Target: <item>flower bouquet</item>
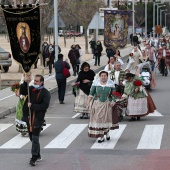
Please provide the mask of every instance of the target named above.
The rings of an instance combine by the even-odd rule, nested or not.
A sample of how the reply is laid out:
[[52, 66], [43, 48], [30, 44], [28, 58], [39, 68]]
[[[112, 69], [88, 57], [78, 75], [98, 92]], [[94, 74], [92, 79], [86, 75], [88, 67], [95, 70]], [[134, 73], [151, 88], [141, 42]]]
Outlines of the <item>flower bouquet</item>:
[[117, 101], [116, 102], [120, 100], [122, 97], [120, 93], [115, 91], [113, 92], [112, 92], [111, 96], [113, 101]]
[[73, 94], [76, 96], [79, 89], [79, 85], [80, 83], [79, 82], [75, 82], [72, 86], [73, 90]]
[[140, 89], [138, 90], [141, 91], [142, 91], [142, 84], [143, 84], [141, 80], [135, 80], [133, 84]]
[[20, 84], [18, 83], [14, 84], [11, 86], [11, 91], [15, 92], [15, 93], [19, 90], [20, 86]]

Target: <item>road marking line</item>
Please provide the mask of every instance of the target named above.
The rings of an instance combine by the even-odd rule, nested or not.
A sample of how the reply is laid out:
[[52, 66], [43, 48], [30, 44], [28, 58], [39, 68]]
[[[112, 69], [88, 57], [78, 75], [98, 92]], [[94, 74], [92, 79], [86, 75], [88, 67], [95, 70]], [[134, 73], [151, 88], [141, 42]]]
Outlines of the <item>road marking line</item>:
[[163, 133], [164, 127], [164, 125], [146, 125], [142, 135], [139, 143], [137, 149], [160, 149]]
[[0, 124], [0, 132], [2, 132], [13, 125], [14, 124]]
[[119, 129], [112, 131], [112, 130], [108, 133], [110, 133], [110, 138], [112, 138], [108, 141], [107, 142], [105, 138], [105, 142], [101, 143], [100, 142], [99, 144], [97, 139], [96, 141], [91, 148], [92, 149], [114, 149], [114, 148], [116, 145], [120, 137], [125, 129], [127, 125], [125, 124], [121, 124], [120, 126], [119, 124]]
[[75, 118], [79, 116], [81, 114], [79, 113], [75, 114], [72, 118]]
[[[22, 137], [21, 134], [19, 134], [13, 138], [1, 146], [0, 147], [2, 149], [18, 149], [22, 147], [27, 144], [30, 140], [29, 137]], [[43, 127], [43, 131], [48, 128], [51, 124], [45, 124], [47, 125]]]
[[160, 116], [158, 117], [164, 116], [156, 110], [155, 109], [154, 113], [149, 114], [146, 116]]
[[80, 133], [86, 128], [88, 124], [71, 124], [63, 131], [55, 138], [48, 144], [43, 148], [67, 148]]

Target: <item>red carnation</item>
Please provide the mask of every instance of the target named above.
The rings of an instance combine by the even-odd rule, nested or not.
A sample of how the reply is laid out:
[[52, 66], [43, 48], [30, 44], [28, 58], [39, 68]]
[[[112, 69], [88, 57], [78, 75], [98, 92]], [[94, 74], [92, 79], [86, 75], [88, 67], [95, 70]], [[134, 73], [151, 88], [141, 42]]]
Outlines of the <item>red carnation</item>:
[[34, 92], [35, 94], [36, 90], [35, 87], [34, 89], [33, 87], [32, 92]]
[[135, 86], [142, 86], [142, 82], [139, 80], [135, 80], [134, 83]]
[[112, 96], [115, 98], [119, 98], [120, 99], [121, 98], [121, 94], [118, 92], [114, 92], [116, 91], [112, 92]]

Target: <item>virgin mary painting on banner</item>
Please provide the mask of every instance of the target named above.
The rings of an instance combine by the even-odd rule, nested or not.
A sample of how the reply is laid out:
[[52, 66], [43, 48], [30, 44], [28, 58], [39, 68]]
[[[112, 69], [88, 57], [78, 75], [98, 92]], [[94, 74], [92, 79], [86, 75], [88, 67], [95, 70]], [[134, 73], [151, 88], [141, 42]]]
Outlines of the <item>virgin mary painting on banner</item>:
[[105, 23], [104, 30], [104, 43], [106, 47], [110, 47], [110, 46], [114, 48], [120, 47], [124, 47], [127, 44], [128, 28], [129, 15], [131, 11], [123, 11], [115, 10], [117, 11], [111, 10], [105, 10], [104, 13], [104, 25]]

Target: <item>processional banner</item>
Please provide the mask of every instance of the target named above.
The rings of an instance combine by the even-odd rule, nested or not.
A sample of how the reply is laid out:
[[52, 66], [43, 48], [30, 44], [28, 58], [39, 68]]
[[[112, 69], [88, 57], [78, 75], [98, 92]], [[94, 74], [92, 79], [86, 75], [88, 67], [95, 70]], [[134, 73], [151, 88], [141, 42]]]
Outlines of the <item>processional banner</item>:
[[118, 48], [119, 47], [124, 47], [127, 43], [128, 29], [129, 25], [128, 25], [131, 12], [131, 11], [113, 10], [105, 10], [104, 13], [104, 43], [106, 47]]
[[40, 51], [41, 38], [40, 35], [40, 11], [39, 6], [34, 6], [36, 7], [16, 8], [7, 8], [2, 7], [6, 22], [9, 36], [12, 53], [13, 57], [16, 61], [22, 68], [25, 73], [26, 73], [30, 72], [32, 66], [37, 59]]

